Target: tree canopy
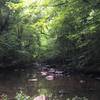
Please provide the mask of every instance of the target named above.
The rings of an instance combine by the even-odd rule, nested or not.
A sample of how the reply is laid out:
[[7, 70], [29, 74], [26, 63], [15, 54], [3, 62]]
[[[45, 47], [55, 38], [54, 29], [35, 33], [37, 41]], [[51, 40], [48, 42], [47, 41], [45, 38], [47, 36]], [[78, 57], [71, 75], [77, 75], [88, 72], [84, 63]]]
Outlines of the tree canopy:
[[79, 68], [86, 68], [90, 70], [95, 67], [100, 70], [99, 66], [100, 54], [99, 55], [100, 49], [100, 42], [99, 44], [100, 36], [99, 32], [100, 30], [100, 1], [98, 0], [45, 0], [3, 0], [1, 1], [0, 2], [0, 53], [0, 62], [8, 63], [6, 62], [16, 63], [13, 61], [24, 63], [29, 62], [33, 60], [45, 61], [49, 60], [53, 61], [57, 61], [67, 65], [68, 66]]

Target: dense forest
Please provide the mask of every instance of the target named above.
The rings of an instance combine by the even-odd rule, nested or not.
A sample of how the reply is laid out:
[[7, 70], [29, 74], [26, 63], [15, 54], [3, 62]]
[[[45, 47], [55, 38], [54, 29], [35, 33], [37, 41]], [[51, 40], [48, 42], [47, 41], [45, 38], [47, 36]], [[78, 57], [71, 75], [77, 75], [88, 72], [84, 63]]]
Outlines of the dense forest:
[[100, 0], [0, 0], [0, 100], [100, 100], [100, 32]]
[[100, 33], [100, 1], [98, 0], [0, 0], [0, 67], [5, 67], [24, 66], [33, 62], [37, 61], [41, 63], [43, 62], [49, 64], [58, 64], [67, 65], [64, 67], [68, 67], [90, 71], [100, 71], [100, 36], [99, 31]]

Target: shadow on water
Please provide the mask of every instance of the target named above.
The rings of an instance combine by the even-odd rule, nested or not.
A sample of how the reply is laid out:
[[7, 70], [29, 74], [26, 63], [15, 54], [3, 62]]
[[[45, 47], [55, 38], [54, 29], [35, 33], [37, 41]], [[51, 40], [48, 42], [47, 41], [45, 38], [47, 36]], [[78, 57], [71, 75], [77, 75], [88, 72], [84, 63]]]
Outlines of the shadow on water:
[[[46, 75], [41, 75], [41, 70], [39, 70], [32, 68], [28, 68], [24, 69], [10, 69], [4, 70], [6, 69], [0, 69], [0, 95], [3, 94], [3, 93], [8, 95], [9, 99], [11, 99], [17, 94], [15, 93], [21, 90], [28, 95], [33, 96], [37, 96], [41, 94], [43, 94], [48, 96], [52, 99], [49, 100], [66, 100], [66, 98], [71, 98], [75, 96], [86, 97], [90, 100], [99, 100], [100, 98], [100, 81], [90, 78], [86, 76], [77, 74], [73, 75], [62, 75], [55, 77], [51, 80], [47, 80], [46, 77]], [[59, 70], [58, 72], [60, 73]], [[52, 75], [54, 75], [53, 73]], [[50, 74], [49, 75], [50, 77]]]

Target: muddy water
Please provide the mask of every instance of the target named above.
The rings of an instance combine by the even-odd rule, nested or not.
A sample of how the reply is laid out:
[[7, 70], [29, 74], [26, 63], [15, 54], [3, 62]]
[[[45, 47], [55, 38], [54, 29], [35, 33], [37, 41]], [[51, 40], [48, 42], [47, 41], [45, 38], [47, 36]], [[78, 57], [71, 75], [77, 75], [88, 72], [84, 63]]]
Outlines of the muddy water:
[[71, 98], [75, 96], [86, 97], [90, 100], [100, 100], [100, 81], [95, 79], [90, 78], [81, 74], [75, 74], [63, 75], [55, 77], [54, 78], [53, 80], [47, 80], [45, 75], [43, 76], [41, 75], [40, 70], [38, 70], [33, 68], [29, 68], [27, 69], [16, 69], [4, 71], [1, 70], [0, 75], [0, 95], [4, 94], [3, 93], [8, 95], [9, 99], [13, 99], [16, 93], [17, 92], [21, 90], [25, 93], [31, 96], [37, 96], [41, 94], [42, 94], [46, 95], [50, 97], [50, 100], [66, 100], [66, 98]]

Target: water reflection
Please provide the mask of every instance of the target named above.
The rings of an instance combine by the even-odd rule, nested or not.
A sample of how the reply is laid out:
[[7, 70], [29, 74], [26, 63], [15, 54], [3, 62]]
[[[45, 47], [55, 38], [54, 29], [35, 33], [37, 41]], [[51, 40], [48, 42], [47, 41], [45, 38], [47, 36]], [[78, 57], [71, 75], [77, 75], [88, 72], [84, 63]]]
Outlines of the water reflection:
[[[88, 98], [90, 99], [88, 100], [99, 100], [100, 96], [100, 82], [94, 79], [89, 78], [83, 75], [69, 75], [71, 74], [63, 75], [63, 74], [61, 70], [56, 70], [56, 74], [55, 75], [55, 71], [50, 69], [46, 70], [46, 69], [44, 70], [50, 72], [45, 74], [47, 75], [41, 75], [41, 70], [39, 70], [32, 68], [28, 68], [26, 69], [18, 69], [3, 71], [0, 72], [0, 96], [3, 92], [4, 93], [8, 95], [10, 99], [15, 96], [16, 92], [18, 92], [20, 90], [25, 91], [23, 92], [31, 96], [32, 96], [36, 97], [34, 96], [43, 95], [47, 96], [51, 99], [49, 100], [66, 100], [66, 98], [71, 98], [77, 95], [77, 96], [84, 97], [84, 96]], [[52, 80], [48, 80], [46, 77], [49, 75], [50, 77], [50, 75], [54, 77]], [[44, 71], [43, 69], [42, 71]]]

